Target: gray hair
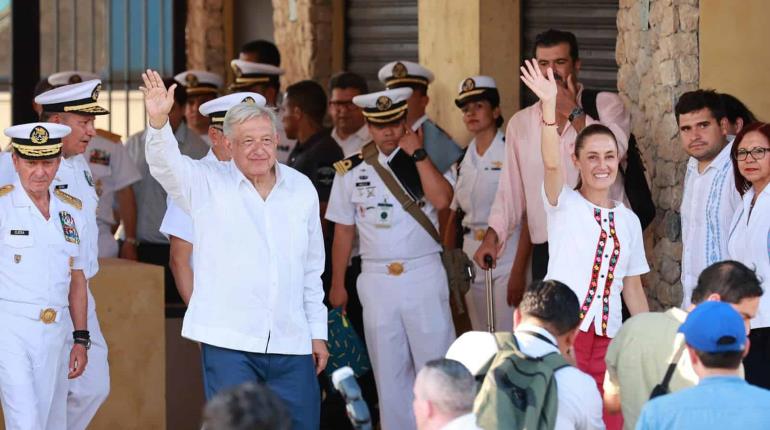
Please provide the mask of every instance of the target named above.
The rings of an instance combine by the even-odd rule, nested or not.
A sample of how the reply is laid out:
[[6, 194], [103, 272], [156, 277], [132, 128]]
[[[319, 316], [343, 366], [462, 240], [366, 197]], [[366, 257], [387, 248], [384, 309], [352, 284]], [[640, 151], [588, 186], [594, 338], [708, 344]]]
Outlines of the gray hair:
[[474, 400], [476, 393], [476, 386], [474, 378], [466, 367], [458, 361], [443, 358], [427, 362], [417, 377], [417, 389], [421, 397], [431, 402], [442, 412], [451, 416], [459, 416], [472, 412]]
[[235, 126], [250, 120], [262, 118], [267, 118], [271, 123], [273, 134], [277, 134], [277, 118], [273, 109], [268, 107], [262, 107], [252, 103], [241, 103], [230, 108], [225, 115], [223, 126], [223, 131], [226, 137], [231, 138]]
[[234, 388], [219, 393], [208, 402], [204, 409], [203, 430], [252, 430], [256, 429], [291, 430], [291, 418], [285, 405], [267, 386], [252, 382], [248, 382]]

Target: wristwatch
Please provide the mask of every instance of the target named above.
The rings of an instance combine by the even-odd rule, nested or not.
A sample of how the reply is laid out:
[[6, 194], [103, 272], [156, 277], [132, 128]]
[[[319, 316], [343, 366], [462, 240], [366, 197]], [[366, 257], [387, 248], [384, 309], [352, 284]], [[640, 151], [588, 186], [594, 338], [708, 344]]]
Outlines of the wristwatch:
[[571, 112], [569, 116], [568, 117], [568, 121], [571, 122], [576, 118], [585, 114], [585, 112], [580, 106], [576, 106]]
[[421, 148], [418, 149], [413, 152], [412, 157], [415, 162], [423, 161], [422, 160], [426, 159], [428, 155], [425, 149]]

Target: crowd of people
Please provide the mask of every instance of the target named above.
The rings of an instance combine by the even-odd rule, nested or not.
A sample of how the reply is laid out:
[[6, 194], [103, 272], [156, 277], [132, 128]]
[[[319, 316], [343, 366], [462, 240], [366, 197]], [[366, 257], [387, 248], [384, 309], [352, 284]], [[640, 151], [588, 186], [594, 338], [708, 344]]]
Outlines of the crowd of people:
[[[470, 75], [458, 83], [455, 106], [472, 139], [467, 145], [456, 142], [426, 115], [433, 73], [418, 63], [397, 60], [382, 66], [377, 76], [387, 89], [371, 93], [363, 76], [343, 71], [332, 77], [326, 88], [312, 79], [293, 83], [281, 92], [280, 52], [266, 40], [247, 43], [232, 62], [233, 83], [212, 72], [189, 70], [170, 78], [150, 69], [141, 74], [148, 128], [125, 139], [94, 127], [94, 118], [110, 113], [98, 103], [101, 82], [92, 71], [62, 71], [42, 80], [31, 103], [41, 121], [6, 128], [12, 150], [0, 155], [1, 315], [5, 328], [0, 337], [0, 396], [7, 429], [85, 429], [110, 391], [106, 341], [102, 336], [88, 282], [99, 270], [98, 257], [122, 257], [165, 267], [167, 317], [184, 317], [181, 336], [200, 344], [206, 406], [203, 426], [207, 429], [351, 429], [343, 398], [331, 387], [329, 362], [338, 363], [339, 339], [329, 339], [328, 310], [339, 310], [366, 347], [367, 364], [356, 376], [374, 424], [383, 429], [555, 428], [559, 429], [762, 428], [770, 419], [770, 299], [764, 292], [770, 275], [770, 124], [759, 121], [737, 97], [707, 89], [679, 95], [674, 107], [682, 149], [688, 156], [681, 203], [683, 300], [680, 307], [650, 313], [643, 276], [649, 270], [641, 218], [625, 183], [633, 141], [629, 111], [617, 94], [586, 89], [579, 81], [580, 55], [574, 34], [550, 29], [536, 37], [531, 56], [521, 67], [520, 79], [539, 99], [505, 121], [495, 77]], [[459, 334], [455, 318], [466, 309], [471, 331]], [[467, 264], [476, 277], [459, 277], [455, 265]], [[459, 247], [468, 262], [447, 259]], [[491, 298], [483, 281], [486, 270], [494, 286]]]

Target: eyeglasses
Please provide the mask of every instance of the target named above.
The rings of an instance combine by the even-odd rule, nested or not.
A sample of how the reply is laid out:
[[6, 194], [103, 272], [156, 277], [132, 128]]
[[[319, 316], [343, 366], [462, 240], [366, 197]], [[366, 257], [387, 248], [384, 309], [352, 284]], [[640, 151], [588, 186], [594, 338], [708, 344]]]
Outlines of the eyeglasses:
[[736, 153], [736, 159], [739, 161], [746, 161], [750, 154], [753, 160], [758, 161], [764, 158], [765, 154], [770, 148], [762, 147], [754, 147], [749, 150], [739, 149]]
[[351, 101], [353, 100], [331, 100], [333, 101], [329, 101], [329, 106], [334, 108], [336, 109], [353, 110], [357, 108], [357, 106]]

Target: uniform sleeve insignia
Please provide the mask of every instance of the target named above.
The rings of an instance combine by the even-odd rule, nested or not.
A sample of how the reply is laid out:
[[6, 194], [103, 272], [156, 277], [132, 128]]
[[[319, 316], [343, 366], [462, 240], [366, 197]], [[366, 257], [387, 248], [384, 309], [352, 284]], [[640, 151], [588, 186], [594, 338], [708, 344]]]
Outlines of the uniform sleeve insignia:
[[91, 153], [89, 157], [89, 163], [102, 165], [106, 166], [110, 166], [110, 159], [111, 157], [109, 152], [102, 150], [98, 149], [94, 149]]
[[355, 167], [363, 161], [363, 159], [360, 153], [357, 153], [347, 158], [332, 164], [338, 175], [343, 175]]
[[71, 243], [78, 244], [80, 243], [79, 238], [74, 219], [67, 211], [60, 211], [59, 215], [62, 226], [64, 237], [66, 241]]
[[84, 170], [84, 175], [87, 182], [91, 187], [94, 187], [94, 181], [92, 176], [90, 172], [86, 170]]
[[14, 186], [10, 184], [0, 187], [0, 197], [1, 197], [10, 193], [14, 188]]
[[54, 192], [55, 196], [64, 202], [78, 209], [78, 210], [82, 209], [82, 201], [77, 198], [65, 192], [60, 189], [55, 189]]

